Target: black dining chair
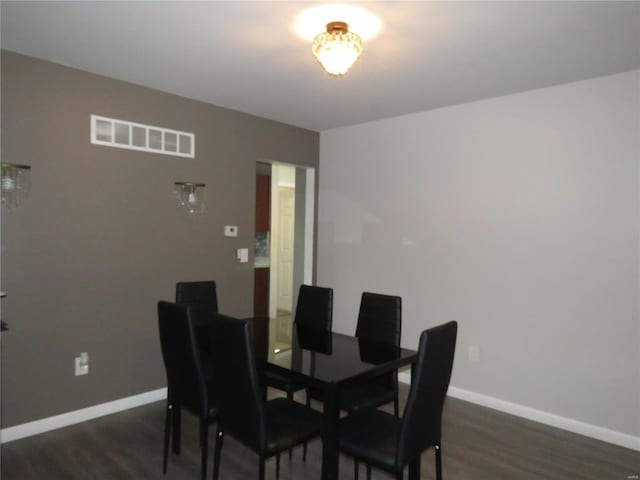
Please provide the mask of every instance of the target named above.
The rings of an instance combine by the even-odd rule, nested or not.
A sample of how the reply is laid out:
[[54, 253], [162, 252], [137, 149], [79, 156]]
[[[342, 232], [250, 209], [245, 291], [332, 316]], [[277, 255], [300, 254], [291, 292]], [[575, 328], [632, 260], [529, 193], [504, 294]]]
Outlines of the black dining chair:
[[[333, 298], [333, 288], [306, 285], [300, 285], [294, 320], [296, 325], [309, 329], [317, 330], [320, 332], [330, 332], [332, 328]], [[286, 392], [287, 399], [293, 400], [294, 393], [305, 388], [294, 382], [287, 375], [274, 372], [266, 372], [264, 378], [264, 382], [269, 386]], [[306, 460], [307, 448], [307, 444], [305, 441], [303, 451], [303, 461]], [[314, 394], [307, 391], [307, 406], [310, 406], [310, 397]], [[289, 459], [292, 455], [291, 449], [289, 452]]]
[[201, 479], [206, 480], [208, 444], [208, 426], [217, 419], [218, 411], [213, 402], [212, 383], [205, 381], [200, 355], [197, 347], [194, 326], [189, 307], [161, 301], [157, 304], [161, 350], [166, 372], [168, 390], [165, 414], [165, 423], [163, 457], [163, 475], [167, 471], [169, 440], [173, 432], [173, 449], [176, 454], [180, 454], [180, 434], [181, 412], [183, 408], [199, 418], [199, 430], [201, 454]]
[[[356, 337], [363, 342], [381, 343], [399, 347], [401, 338], [401, 298], [397, 296], [386, 295], [364, 292], [361, 298], [359, 313], [356, 330]], [[349, 412], [354, 412], [362, 409], [378, 407], [393, 401], [395, 416], [399, 415], [398, 384], [398, 372], [391, 372], [354, 386], [345, 388], [340, 391], [340, 408]]]
[[193, 307], [203, 308], [213, 312], [218, 312], [218, 305], [216, 283], [215, 281], [190, 281], [188, 282], [178, 282], [176, 285], [176, 292], [175, 299], [176, 303]]
[[332, 327], [333, 299], [333, 289], [331, 288], [307, 285], [300, 286], [294, 322], [298, 325], [308, 328], [313, 328], [324, 331], [331, 331]]
[[211, 318], [211, 313], [216, 313], [219, 311], [216, 282], [212, 280], [208, 281], [185, 281], [176, 283], [175, 296], [175, 303], [181, 305], [190, 307], [191, 311], [191, 315], [196, 331], [196, 339], [199, 349], [202, 354], [202, 364], [205, 369], [205, 377], [209, 376], [208, 370], [210, 363], [208, 356], [209, 348], [209, 334], [208, 329]]
[[[417, 361], [412, 373], [412, 380], [403, 417], [398, 417], [377, 409], [360, 410], [343, 418], [340, 422], [339, 431], [339, 445], [341, 450], [355, 458], [355, 478], [358, 479], [358, 461], [361, 460], [372, 466], [394, 474], [398, 480], [402, 480], [404, 467], [409, 464], [409, 480], [416, 480], [420, 479], [420, 461], [421, 453], [430, 447], [434, 447], [436, 460], [436, 480], [442, 480], [442, 470], [441, 422], [443, 407], [451, 375], [454, 357], [457, 332], [457, 322], [454, 321], [426, 330], [421, 334]], [[369, 480], [371, 471], [368, 467], [366, 476]]]
[[[333, 289], [324, 287], [305, 285], [301, 285], [299, 291], [297, 305], [294, 320], [295, 324], [306, 328], [315, 329], [324, 332], [330, 332], [332, 327], [333, 299]], [[264, 382], [269, 386], [284, 391], [287, 395], [287, 399], [292, 400], [295, 392], [303, 389], [304, 387], [291, 381], [291, 379], [285, 375], [272, 372], [267, 372], [264, 377]]]
[[214, 459], [214, 480], [218, 478], [220, 467], [220, 455], [225, 435], [230, 435], [259, 455], [259, 480], [264, 480], [266, 459], [276, 455], [276, 477], [279, 476], [279, 453], [319, 435], [322, 428], [322, 415], [304, 405], [285, 398], [279, 398], [264, 402], [258, 379], [250, 329], [248, 321], [235, 319], [221, 314], [215, 314], [211, 334], [213, 372], [216, 379], [220, 415], [217, 427], [217, 438]]

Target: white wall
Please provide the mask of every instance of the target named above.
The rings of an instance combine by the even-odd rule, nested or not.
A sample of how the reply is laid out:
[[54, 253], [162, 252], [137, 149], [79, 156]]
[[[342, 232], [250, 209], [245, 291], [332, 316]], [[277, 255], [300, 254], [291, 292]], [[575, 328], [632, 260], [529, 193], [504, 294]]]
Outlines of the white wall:
[[[640, 322], [639, 318], [640, 218], [640, 70], [627, 73], [323, 132], [320, 141], [318, 284], [334, 287], [334, 330], [354, 333], [360, 294], [366, 290], [403, 296], [403, 346], [415, 348], [421, 330], [452, 319], [459, 321], [459, 338], [452, 385], [535, 409], [635, 436], [640, 435]], [[470, 345], [481, 346], [481, 363], [470, 363], [467, 352]]]

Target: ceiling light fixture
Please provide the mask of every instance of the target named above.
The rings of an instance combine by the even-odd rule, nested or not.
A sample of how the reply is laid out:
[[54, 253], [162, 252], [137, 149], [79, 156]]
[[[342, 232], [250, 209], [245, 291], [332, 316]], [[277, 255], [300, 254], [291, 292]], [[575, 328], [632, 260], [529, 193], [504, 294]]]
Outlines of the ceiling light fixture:
[[344, 75], [356, 61], [362, 52], [362, 41], [359, 35], [349, 31], [347, 22], [334, 21], [326, 24], [326, 32], [321, 33], [314, 38], [312, 45], [312, 53], [328, 73], [335, 76]]

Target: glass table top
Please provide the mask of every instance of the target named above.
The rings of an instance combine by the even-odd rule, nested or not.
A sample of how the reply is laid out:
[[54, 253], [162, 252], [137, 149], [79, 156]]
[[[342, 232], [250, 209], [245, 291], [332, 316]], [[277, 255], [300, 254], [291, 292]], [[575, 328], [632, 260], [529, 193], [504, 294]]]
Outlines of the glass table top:
[[364, 378], [371, 377], [409, 365], [417, 360], [417, 352], [381, 343], [362, 341], [356, 337], [297, 326], [289, 320], [261, 318], [253, 318], [252, 323], [256, 361], [272, 371], [281, 371], [308, 383], [317, 384], [337, 383], [344, 384]]

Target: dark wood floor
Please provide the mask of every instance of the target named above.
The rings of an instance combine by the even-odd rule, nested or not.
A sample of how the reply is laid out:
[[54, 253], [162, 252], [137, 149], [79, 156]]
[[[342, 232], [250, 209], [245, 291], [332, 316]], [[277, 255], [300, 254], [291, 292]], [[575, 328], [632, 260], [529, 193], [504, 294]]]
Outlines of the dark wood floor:
[[[454, 399], [447, 399], [443, 423], [443, 475], [445, 480], [551, 480], [555, 479], [586, 480], [625, 480], [637, 478], [640, 473], [640, 453], [549, 427]], [[183, 415], [183, 450], [180, 456], [171, 455], [167, 477], [161, 475], [164, 404], [159, 402], [55, 431], [9, 443], [1, 447], [1, 480], [61, 479], [96, 480], [153, 479], [182, 480], [199, 478], [199, 455], [197, 443], [197, 424], [191, 416]], [[257, 479], [257, 456], [228, 437], [222, 455], [221, 478], [225, 480]], [[320, 479], [321, 441], [310, 442], [308, 460], [303, 464], [301, 448], [295, 449], [292, 461], [283, 458], [280, 476], [281, 480]], [[422, 479], [434, 479], [433, 452], [429, 451], [422, 456]], [[345, 456], [340, 463], [341, 479], [353, 479], [353, 463]], [[267, 467], [267, 479], [275, 479], [275, 462], [270, 460]], [[389, 475], [374, 471], [373, 479], [389, 479]], [[403, 397], [407, 388], [401, 385]], [[365, 478], [364, 468], [360, 478]]]

